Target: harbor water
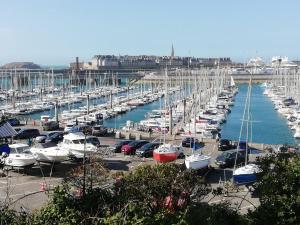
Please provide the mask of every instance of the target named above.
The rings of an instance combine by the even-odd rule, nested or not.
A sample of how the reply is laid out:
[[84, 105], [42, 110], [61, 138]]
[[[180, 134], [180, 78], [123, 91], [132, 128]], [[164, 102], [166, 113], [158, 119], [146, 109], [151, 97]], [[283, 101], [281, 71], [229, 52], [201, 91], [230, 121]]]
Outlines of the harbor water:
[[[275, 110], [272, 102], [267, 96], [263, 95], [264, 88], [259, 85], [252, 85], [251, 106], [251, 119], [248, 138], [249, 142], [257, 143], [274, 144], [295, 144], [295, 139], [293, 138], [293, 134], [292, 130], [288, 127], [286, 119], [283, 117]], [[241, 126], [244, 109], [248, 86], [247, 84], [243, 84], [238, 86], [239, 92], [236, 97], [234, 107], [231, 108], [231, 113], [227, 116], [227, 121], [222, 127], [221, 137], [225, 139], [239, 140]], [[241, 140], [245, 140], [246, 138], [245, 130], [244, 128]]]
[[[271, 144], [295, 144], [296, 142], [293, 137], [293, 133], [287, 125], [286, 119], [279, 114], [274, 108], [273, 104], [269, 98], [263, 95], [264, 88], [259, 85], [252, 85], [251, 106], [251, 120], [248, 138], [249, 142]], [[240, 132], [248, 85], [246, 84], [242, 84], [238, 86], [239, 92], [236, 96], [234, 105], [231, 109], [231, 113], [227, 116], [227, 122], [223, 124], [221, 134], [222, 138], [239, 141]], [[104, 121], [104, 126], [111, 128], [120, 129], [127, 124], [125, 122], [129, 120], [137, 123], [145, 118], [145, 115], [155, 109], [161, 109], [164, 104], [164, 97], [151, 103], [140, 106], [124, 114], [117, 115], [117, 116]], [[47, 112], [41, 112], [26, 116], [39, 121], [41, 115], [47, 115], [54, 116], [54, 109]], [[77, 108], [86, 105], [85, 100], [81, 103], [77, 103], [60, 108], [59, 112], [72, 108]], [[108, 97], [102, 97], [102, 98], [91, 100], [91, 105], [103, 104], [108, 101]], [[245, 140], [246, 138], [245, 126], [240, 140]], [[126, 96], [126, 93], [120, 93], [115, 96]]]
[[120, 129], [125, 126], [127, 121], [129, 120], [135, 123], [136, 123], [144, 119], [145, 119], [145, 115], [153, 110], [162, 108], [161, 107], [161, 104], [163, 104], [164, 98], [160, 98], [162, 99], [153, 102], [149, 104], [144, 105], [130, 111], [124, 114], [121, 114], [115, 117], [108, 119], [104, 121], [104, 126], [111, 128]]

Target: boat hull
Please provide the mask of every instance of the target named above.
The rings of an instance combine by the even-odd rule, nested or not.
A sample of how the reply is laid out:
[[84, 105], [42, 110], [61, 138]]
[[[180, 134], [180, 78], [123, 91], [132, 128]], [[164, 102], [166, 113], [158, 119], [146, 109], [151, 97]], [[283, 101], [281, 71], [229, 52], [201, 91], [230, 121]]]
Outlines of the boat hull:
[[241, 167], [237, 169], [233, 172], [233, 179], [234, 183], [239, 184], [250, 184], [256, 182], [257, 178], [257, 174], [261, 172], [260, 168], [257, 165], [253, 164], [248, 164], [248, 165]]
[[168, 153], [158, 153], [154, 152], [153, 155], [154, 160], [159, 161], [157, 162], [161, 162], [163, 163], [172, 161], [176, 160], [178, 156], [176, 152]]
[[207, 160], [193, 161], [187, 159], [186, 158], [185, 163], [187, 169], [191, 169], [198, 170], [206, 168], [209, 166], [209, 162], [211, 161]]
[[245, 174], [233, 175], [233, 179], [236, 184], [250, 184], [256, 182], [257, 178], [257, 174], [255, 173], [251, 173], [253, 174]]
[[4, 160], [4, 164], [5, 166], [18, 167], [28, 167], [34, 165], [36, 161], [34, 158], [28, 159], [18, 159], [12, 158], [14, 159], [8, 158]]
[[36, 156], [36, 161], [42, 162], [55, 163], [59, 163], [67, 160], [68, 158], [68, 156], [66, 155], [48, 155], [41, 153], [36, 153], [38, 152], [34, 153], [35, 158]]

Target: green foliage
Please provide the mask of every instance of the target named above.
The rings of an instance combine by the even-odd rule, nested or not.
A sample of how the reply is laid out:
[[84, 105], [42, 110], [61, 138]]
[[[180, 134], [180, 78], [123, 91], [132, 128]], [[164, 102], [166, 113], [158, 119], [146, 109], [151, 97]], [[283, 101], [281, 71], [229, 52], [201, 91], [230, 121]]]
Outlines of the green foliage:
[[248, 222], [245, 217], [239, 215], [236, 211], [232, 210], [228, 204], [224, 203], [212, 205], [210, 205], [203, 203], [198, 203], [192, 205], [188, 207], [186, 211], [182, 217], [180, 222], [177, 224], [184, 225], [199, 225], [197, 224], [206, 225], [244, 225], [248, 224]]
[[3, 225], [24, 225], [31, 224], [31, 219], [32, 219], [30, 215], [23, 214], [19, 214], [13, 210], [12, 210], [5, 206], [3, 206], [0, 210], [0, 224]]
[[162, 208], [162, 207], [171, 211], [185, 207], [190, 203], [192, 199], [200, 198], [206, 195], [210, 190], [200, 177], [193, 171], [185, 170], [184, 171], [180, 165], [169, 163], [171, 164], [163, 164], [152, 166], [148, 165], [138, 168], [121, 179], [120, 182], [116, 183], [115, 188], [116, 199], [120, 210], [129, 202], [140, 205], [144, 210], [145, 213], [151, 214], [156, 212]]
[[[247, 224], [245, 218], [229, 207], [225, 204], [215, 205], [211, 205], [201, 203], [202, 198], [210, 191], [210, 187], [205, 184], [202, 178], [193, 171], [183, 169], [180, 165], [170, 163], [152, 166], [148, 165], [140, 167], [126, 175], [122, 174], [118, 174], [116, 181], [112, 188], [106, 190], [99, 187], [87, 190], [85, 194], [77, 197], [74, 193], [73, 179], [71, 183], [65, 183], [63, 186], [55, 188], [52, 194], [51, 199], [43, 208], [35, 213], [31, 216], [21, 216], [12, 211], [6, 209], [1, 218], [6, 224], [21, 225], [30, 224], [34, 225], [47, 224], [55, 225], [96, 224], [104, 224], [108, 225], [123, 224], [142, 224], [153, 225], [157, 224], [168, 225], [187, 225], [192, 224], [214, 225], [223, 224], [242, 225]], [[18, 221], [24, 221], [21, 223], [15, 223]]]
[[249, 214], [253, 224], [258, 225], [262, 224], [266, 225], [271, 224], [285, 225], [286, 224], [300, 224], [300, 159], [298, 155], [294, 153], [283, 153], [276, 155], [270, 155], [259, 160], [259, 164], [263, 171], [259, 177], [259, 181], [257, 184], [257, 189], [261, 204], [256, 211]]

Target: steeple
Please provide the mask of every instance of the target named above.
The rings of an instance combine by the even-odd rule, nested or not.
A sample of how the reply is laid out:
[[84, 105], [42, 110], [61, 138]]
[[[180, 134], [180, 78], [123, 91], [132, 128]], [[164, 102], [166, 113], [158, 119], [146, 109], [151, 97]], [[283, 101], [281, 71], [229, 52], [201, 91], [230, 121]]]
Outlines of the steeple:
[[173, 58], [175, 56], [173, 44], [172, 43], [171, 56]]

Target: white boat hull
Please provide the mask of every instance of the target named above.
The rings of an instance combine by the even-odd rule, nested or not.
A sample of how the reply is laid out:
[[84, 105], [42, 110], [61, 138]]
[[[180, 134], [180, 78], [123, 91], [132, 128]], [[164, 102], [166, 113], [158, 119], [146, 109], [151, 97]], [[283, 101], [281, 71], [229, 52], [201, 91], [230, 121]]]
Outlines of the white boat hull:
[[57, 163], [65, 161], [68, 159], [68, 155], [49, 155], [41, 153], [35, 152], [37, 153], [34, 153], [35, 158], [36, 156], [36, 161], [42, 162]]
[[5, 166], [18, 167], [26, 167], [34, 165], [36, 161], [34, 157], [19, 158], [13, 157], [9, 157], [4, 159], [4, 164]]
[[194, 154], [185, 158], [185, 164], [187, 169], [191, 169], [198, 170], [203, 169], [208, 167], [210, 163], [210, 159], [211, 157], [204, 155]]
[[69, 155], [68, 151], [62, 150], [57, 147], [51, 147], [43, 149], [33, 148], [32, 147], [31, 151], [36, 160], [37, 161], [41, 162], [58, 163], [67, 160]]

